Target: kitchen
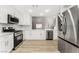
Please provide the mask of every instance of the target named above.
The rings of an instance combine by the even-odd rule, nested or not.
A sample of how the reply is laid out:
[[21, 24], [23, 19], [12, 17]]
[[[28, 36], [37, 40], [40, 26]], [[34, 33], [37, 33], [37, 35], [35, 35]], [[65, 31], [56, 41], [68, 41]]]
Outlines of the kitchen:
[[[79, 8], [78, 10], [77, 6], [65, 5], [0, 5], [0, 37], [1, 35], [0, 40], [0, 52], [3, 53], [19, 53], [36, 52], [44, 52], [61, 53], [71, 53], [73, 52], [78, 53], [79, 51], [77, 44], [71, 44], [75, 42], [73, 41], [72, 43], [66, 40], [64, 40], [63, 42], [63, 39], [61, 37], [65, 38], [65, 33], [67, 37], [66, 30], [67, 29], [60, 28], [62, 27], [67, 28], [66, 22], [64, 25], [63, 23], [67, 21], [68, 22], [67, 20], [65, 21], [62, 20], [64, 19], [63, 14], [66, 17], [69, 17], [64, 14], [67, 9], [70, 14], [69, 14], [71, 18], [70, 19], [68, 18], [69, 20], [71, 19], [75, 20], [73, 19], [78, 19], [78, 17], [76, 17], [78, 13]], [[71, 39], [73, 35], [73, 37], [73, 38], [77, 40], [77, 39], [78, 38], [74, 38], [74, 36], [76, 37], [78, 34], [74, 33], [74, 34], [72, 33]], [[74, 30], [71, 31], [77, 30], [72, 28]], [[69, 45], [69, 46], [66, 46], [66, 44]], [[70, 46], [71, 48], [69, 49], [68, 49]], [[68, 30], [71, 30], [71, 28], [69, 29]], [[71, 33], [70, 31], [68, 34], [68, 36], [70, 32]], [[72, 14], [71, 12], [72, 9]], [[74, 35], [75, 34], [76, 34], [76, 36]], [[75, 48], [74, 50], [72, 49]], [[64, 42], [66, 41], [66, 43]], [[73, 46], [72, 48], [71, 46], [72, 46]], [[73, 11], [74, 10], [76, 11]], [[74, 12], [76, 13], [73, 13]]]

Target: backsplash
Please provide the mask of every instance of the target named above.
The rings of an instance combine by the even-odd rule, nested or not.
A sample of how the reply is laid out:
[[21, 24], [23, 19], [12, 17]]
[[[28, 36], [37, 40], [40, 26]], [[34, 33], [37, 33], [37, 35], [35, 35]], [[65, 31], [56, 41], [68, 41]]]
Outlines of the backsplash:
[[31, 26], [26, 26], [28, 25], [24, 26], [23, 25], [19, 25], [7, 24], [0, 24], [0, 32], [2, 32], [2, 28], [5, 27], [12, 27], [16, 30], [30, 30], [31, 28]]

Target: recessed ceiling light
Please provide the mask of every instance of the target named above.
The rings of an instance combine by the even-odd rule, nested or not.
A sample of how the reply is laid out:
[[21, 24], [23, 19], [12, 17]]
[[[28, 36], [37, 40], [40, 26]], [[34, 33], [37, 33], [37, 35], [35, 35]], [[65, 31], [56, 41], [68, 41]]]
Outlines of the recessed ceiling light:
[[44, 14], [45, 13], [40, 13], [40, 16], [43, 16]]
[[32, 9], [29, 9], [28, 12], [32, 12]]
[[46, 13], [50, 12], [50, 9], [46, 9], [45, 11]]

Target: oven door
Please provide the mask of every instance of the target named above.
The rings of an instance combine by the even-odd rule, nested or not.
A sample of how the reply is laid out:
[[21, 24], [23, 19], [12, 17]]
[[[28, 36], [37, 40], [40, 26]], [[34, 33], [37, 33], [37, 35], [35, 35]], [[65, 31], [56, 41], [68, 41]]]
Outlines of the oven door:
[[16, 35], [17, 41], [19, 41], [23, 40], [23, 35], [22, 34], [17, 36]]
[[20, 44], [23, 40], [23, 34], [19, 35], [14, 37], [14, 48]]

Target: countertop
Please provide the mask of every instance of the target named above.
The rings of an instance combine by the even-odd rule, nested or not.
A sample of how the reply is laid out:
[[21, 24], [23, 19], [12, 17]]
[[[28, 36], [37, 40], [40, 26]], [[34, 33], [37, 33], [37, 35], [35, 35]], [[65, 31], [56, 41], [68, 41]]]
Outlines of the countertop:
[[44, 29], [46, 30], [53, 31], [53, 29]]
[[5, 36], [13, 34], [13, 32], [2, 32], [1, 31], [0, 36]]
[[[40, 30], [38, 31], [44, 30], [42, 31], [47, 30], [52, 30], [53, 32], [53, 29], [34, 29], [32, 29], [36, 31], [37, 30], [37, 31]], [[31, 29], [30, 31], [32, 31]]]

